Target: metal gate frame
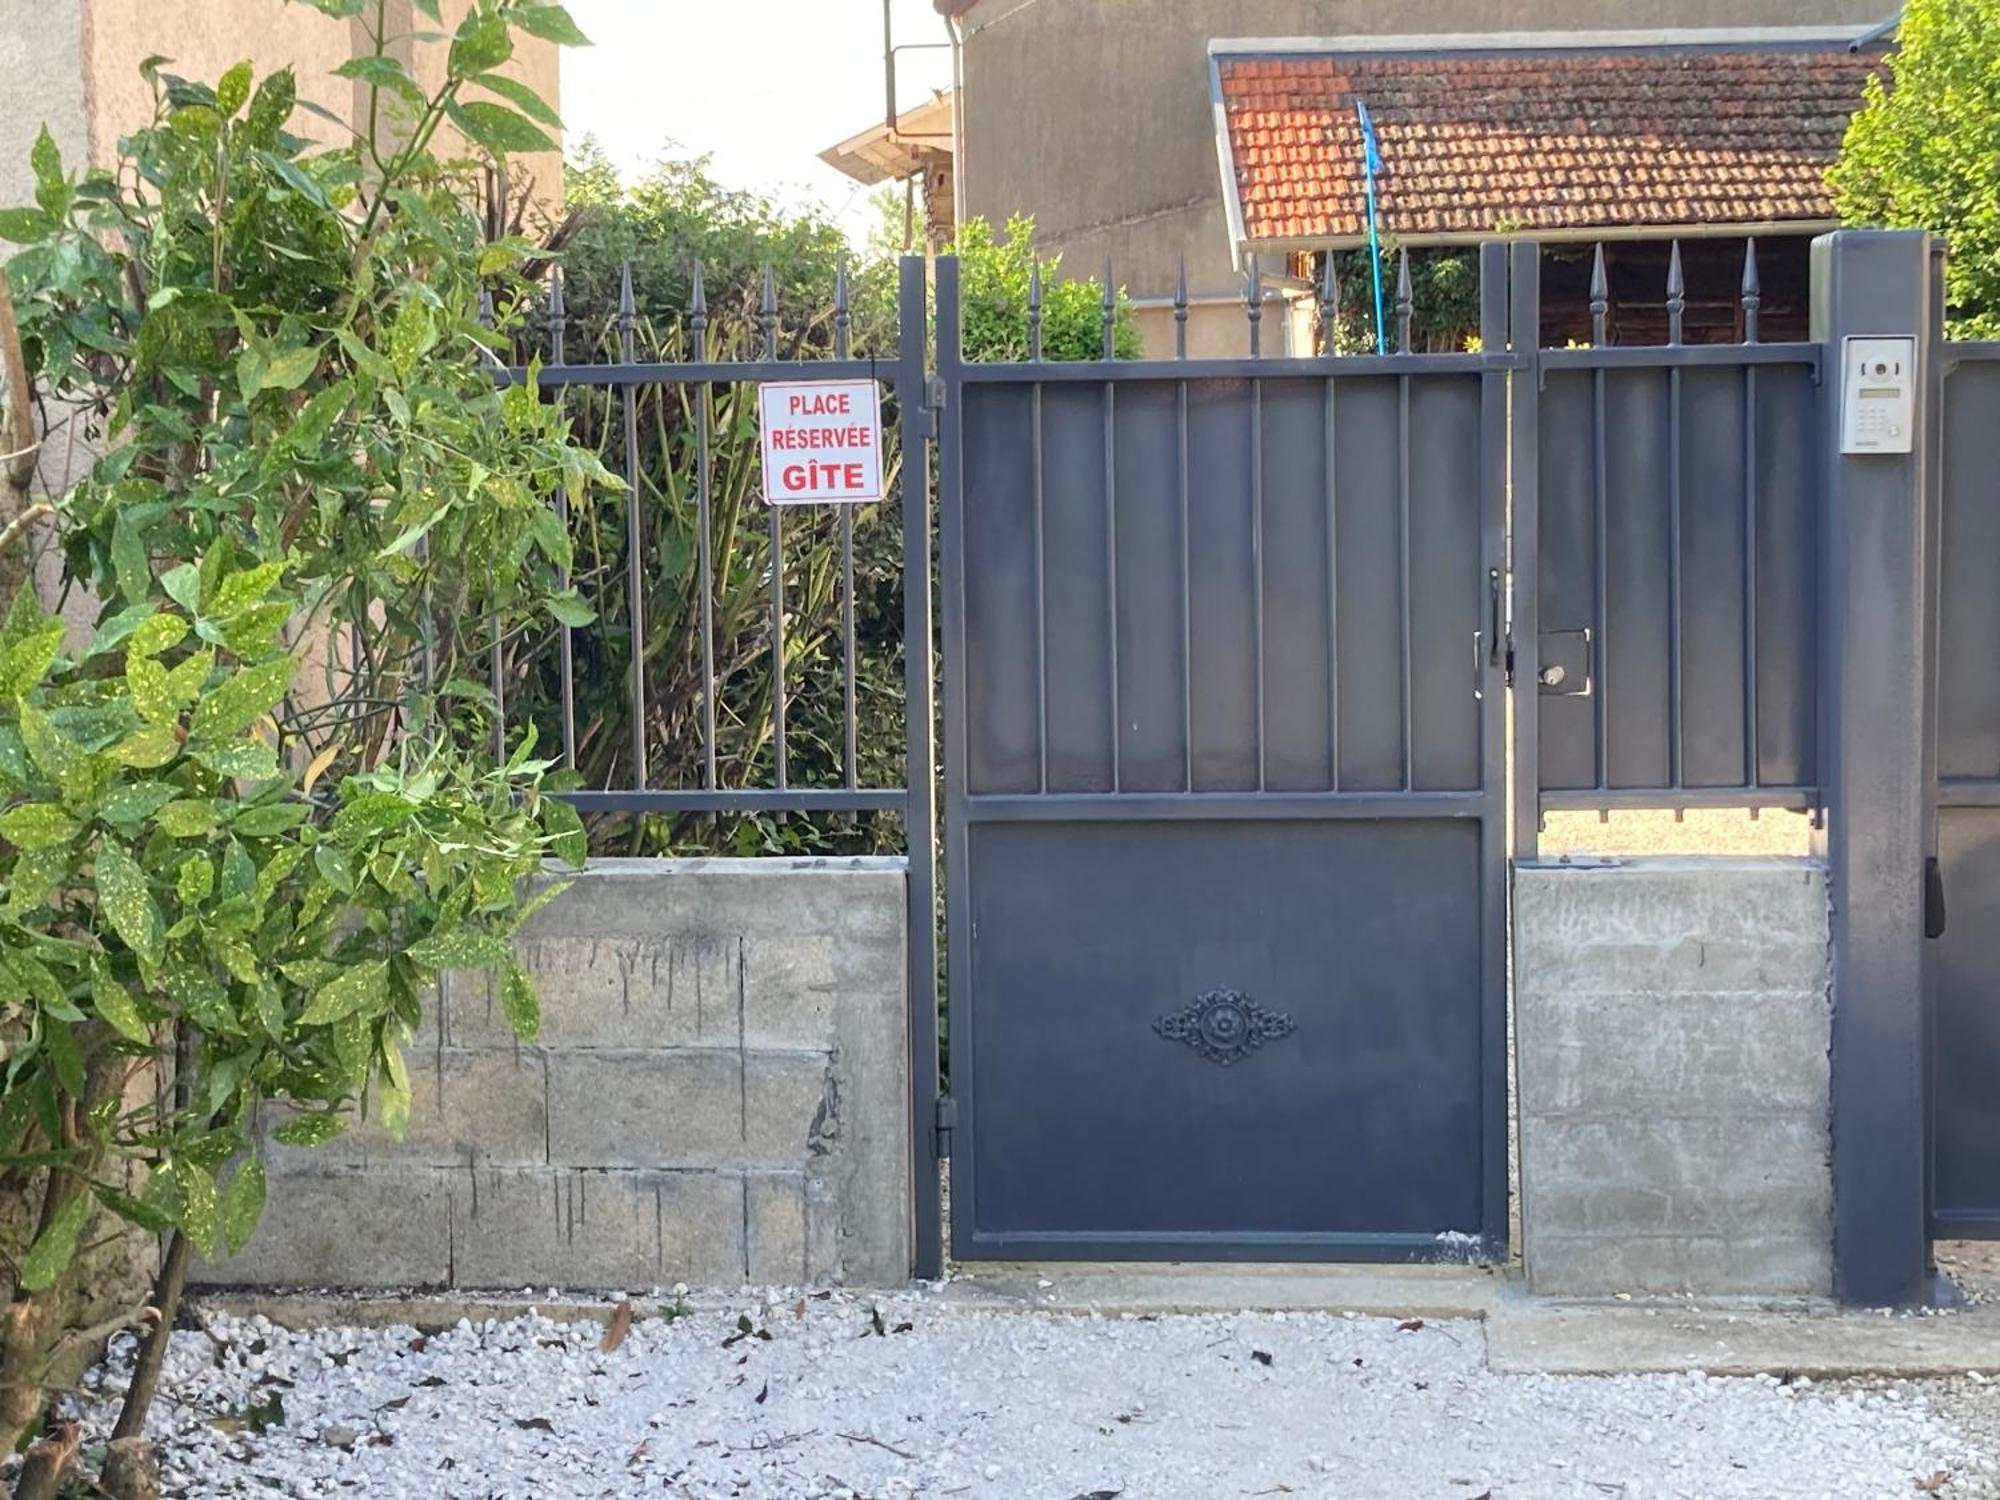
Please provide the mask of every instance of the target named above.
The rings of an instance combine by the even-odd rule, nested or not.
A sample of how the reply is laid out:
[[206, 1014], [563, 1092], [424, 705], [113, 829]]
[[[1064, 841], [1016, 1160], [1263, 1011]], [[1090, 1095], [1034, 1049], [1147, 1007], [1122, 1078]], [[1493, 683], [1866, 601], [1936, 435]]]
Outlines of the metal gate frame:
[[[1376, 820], [1402, 817], [1473, 818], [1482, 826], [1479, 853], [1479, 1243], [1470, 1258], [1500, 1261], [1507, 1254], [1506, 979], [1508, 813], [1504, 629], [1501, 581], [1505, 572], [1509, 375], [1524, 363], [1508, 352], [1508, 250], [1498, 243], [1480, 248], [1482, 351], [1438, 354], [1409, 353], [1407, 302], [1402, 311], [1402, 353], [1263, 359], [1257, 345], [1261, 298], [1253, 272], [1248, 310], [1252, 353], [1247, 359], [1186, 359], [1161, 360], [1119, 361], [1110, 357], [1111, 310], [1107, 299], [1104, 359], [1074, 363], [967, 364], [962, 356], [959, 265], [949, 256], [936, 262], [936, 373], [929, 388], [937, 419], [945, 806], [940, 834], [944, 847], [952, 1093], [938, 1105], [941, 1148], [952, 1159], [952, 1250], [958, 1258], [1413, 1260], [1468, 1258], [1464, 1245], [1442, 1246], [1432, 1234], [1156, 1234], [1107, 1237], [1093, 1233], [982, 1234], [976, 1225], [980, 1190], [973, 1153], [981, 1117], [971, 1062], [979, 1028], [979, 1001], [972, 988], [969, 829], [974, 820], [1104, 817], [1151, 820], [1296, 818]], [[1480, 556], [1492, 597], [1462, 682], [1479, 697], [1479, 789], [1468, 792], [1411, 791], [1377, 792], [1108, 792], [1020, 798], [974, 797], [968, 793], [965, 585], [964, 388], [969, 384], [1083, 381], [1115, 391], [1125, 383], [1310, 378], [1395, 377], [1406, 400], [1412, 376], [1475, 372], [1479, 377]]]

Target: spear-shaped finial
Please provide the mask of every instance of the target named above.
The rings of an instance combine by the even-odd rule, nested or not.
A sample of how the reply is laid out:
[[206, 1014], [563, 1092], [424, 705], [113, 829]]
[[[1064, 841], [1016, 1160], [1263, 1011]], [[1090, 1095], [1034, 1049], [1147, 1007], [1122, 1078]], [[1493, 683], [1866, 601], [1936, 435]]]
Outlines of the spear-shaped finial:
[[1115, 329], [1117, 298], [1117, 290], [1111, 258], [1107, 256], [1104, 263], [1101, 307], [1102, 357], [1107, 360], [1115, 359]]
[[1592, 331], [1592, 345], [1600, 347], [1607, 343], [1609, 288], [1604, 244], [1600, 242], [1595, 247], [1590, 285], [1589, 303]]
[[1033, 361], [1039, 361], [1042, 357], [1043, 315], [1043, 289], [1041, 264], [1038, 252], [1031, 251], [1031, 263], [1028, 300], [1029, 358]]
[[1413, 310], [1413, 297], [1408, 248], [1404, 247], [1399, 253], [1398, 277], [1395, 296], [1396, 317], [1398, 332], [1398, 347], [1400, 352], [1407, 353], [1411, 350]]
[[689, 322], [691, 357], [697, 360], [705, 359], [705, 335], [708, 319], [702, 262], [697, 257], [691, 264], [690, 307]]
[[566, 308], [563, 277], [560, 266], [551, 266], [547, 304], [547, 317], [551, 363], [564, 364], [566, 357], [565, 349], [568, 318]]
[[1323, 254], [1319, 312], [1321, 353], [1329, 357], [1337, 352], [1336, 332], [1339, 309], [1339, 287], [1336, 252], [1329, 250]]
[[1745, 260], [1741, 288], [1741, 295], [1744, 323], [1745, 342], [1755, 344], [1759, 339], [1758, 323], [1761, 306], [1761, 286], [1756, 251], [1756, 239], [1751, 237], [1746, 240]]
[[620, 295], [617, 320], [620, 333], [621, 355], [626, 362], [630, 362], [634, 356], [637, 317], [631, 265], [629, 259], [622, 264]]
[[1679, 345], [1682, 341], [1683, 323], [1686, 301], [1684, 276], [1678, 239], [1671, 243], [1666, 292], [1666, 307], [1668, 318], [1668, 345]]
[[843, 360], [848, 357], [851, 327], [847, 263], [844, 255], [837, 265], [834, 320], [834, 356]]
[[1176, 358], [1185, 360], [1187, 353], [1187, 326], [1189, 314], [1189, 302], [1186, 263], [1184, 252], [1179, 258], [1174, 299], [1174, 316], [1176, 327]]
[[763, 336], [763, 358], [774, 361], [777, 357], [777, 334], [778, 308], [773, 265], [767, 260], [763, 266], [761, 291], [759, 307], [759, 320]]
[[1261, 325], [1263, 314], [1263, 297], [1260, 258], [1254, 254], [1249, 257], [1246, 293], [1246, 313], [1248, 322], [1250, 351], [1252, 358], [1261, 357]]

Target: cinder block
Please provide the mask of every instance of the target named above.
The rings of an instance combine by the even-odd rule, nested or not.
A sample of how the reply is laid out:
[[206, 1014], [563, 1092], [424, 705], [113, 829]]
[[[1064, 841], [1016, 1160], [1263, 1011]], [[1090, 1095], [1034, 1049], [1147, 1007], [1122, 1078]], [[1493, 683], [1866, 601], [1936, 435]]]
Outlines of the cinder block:
[[426, 1167], [376, 1167], [292, 1174], [272, 1183], [258, 1232], [242, 1253], [195, 1264], [189, 1276], [196, 1284], [352, 1288], [434, 1287], [450, 1284], [452, 1256], [451, 1173]]
[[394, 1167], [416, 1165], [447, 1167], [468, 1165], [533, 1166], [547, 1163], [547, 1084], [544, 1057], [530, 1049], [477, 1051], [413, 1052], [408, 1059], [412, 1086], [410, 1118], [401, 1141], [389, 1136], [378, 1116], [354, 1121], [344, 1133], [319, 1148], [291, 1148], [272, 1142], [266, 1150], [274, 1172], [316, 1172], [330, 1165]]
[[828, 1082], [829, 1060], [816, 1054], [692, 1050], [666, 1053], [554, 1052], [549, 1057], [550, 1160], [554, 1165], [584, 1167], [802, 1167], [818, 1120], [833, 1111]]
[[747, 1213], [748, 1280], [775, 1285], [807, 1284], [831, 1278], [838, 1272], [836, 1264], [815, 1265], [808, 1225], [804, 1173], [752, 1173], [744, 1177]]
[[739, 1285], [745, 1279], [743, 1190], [739, 1174], [718, 1172], [542, 1171], [462, 1171], [454, 1218], [454, 1284], [462, 1288], [497, 1289], [544, 1285], [641, 1292], [683, 1281], [693, 1285]]

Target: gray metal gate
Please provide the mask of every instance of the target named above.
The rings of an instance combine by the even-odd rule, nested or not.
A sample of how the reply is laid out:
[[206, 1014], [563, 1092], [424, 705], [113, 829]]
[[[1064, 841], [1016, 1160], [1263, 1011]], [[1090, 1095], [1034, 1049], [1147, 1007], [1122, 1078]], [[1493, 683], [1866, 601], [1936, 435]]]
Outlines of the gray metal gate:
[[957, 264], [939, 262], [937, 343], [950, 1020], [953, 1250], [960, 1257], [1420, 1258], [1503, 1255], [1506, 1235], [1504, 1008], [1505, 807], [1502, 614], [1508, 355], [1506, 251], [1482, 251], [1482, 353], [1259, 359], [1253, 300], [1250, 359], [1119, 361], [1098, 362], [969, 364], [961, 358]]
[[1938, 342], [1938, 435], [1942, 439], [1932, 491], [1936, 507], [1931, 562], [1936, 585], [1934, 722], [1932, 936], [1926, 952], [1931, 1028], [1931, 1233], [1942, 1238], [2000, 1238], [2000, 1005], [2000, 660], [2000, 484], [2000, 343]]

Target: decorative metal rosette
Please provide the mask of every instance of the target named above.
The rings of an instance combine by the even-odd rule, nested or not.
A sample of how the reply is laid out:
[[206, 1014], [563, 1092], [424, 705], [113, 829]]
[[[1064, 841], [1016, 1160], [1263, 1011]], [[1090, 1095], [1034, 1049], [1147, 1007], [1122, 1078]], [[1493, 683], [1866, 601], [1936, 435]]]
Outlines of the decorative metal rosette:
[[1182, 1009], [1164, 1016], [1153, 1022], [1153, 1030], [1164, 1039], [1184, 1043], [1206, 1059], [1222, 1066], [1231, 1066], [1254, 1053], [1268, 1041], [1289, 1036], [1297, 1026], [1292, 1016], [1267, 1009], [1246, 995], [1230, 988], [1208, 991]]

